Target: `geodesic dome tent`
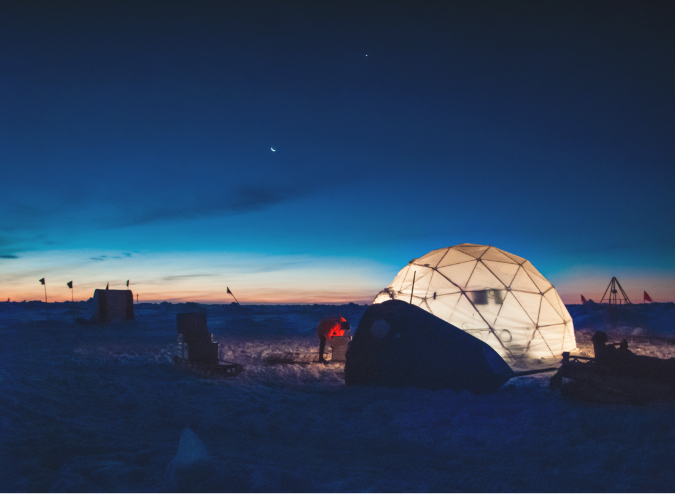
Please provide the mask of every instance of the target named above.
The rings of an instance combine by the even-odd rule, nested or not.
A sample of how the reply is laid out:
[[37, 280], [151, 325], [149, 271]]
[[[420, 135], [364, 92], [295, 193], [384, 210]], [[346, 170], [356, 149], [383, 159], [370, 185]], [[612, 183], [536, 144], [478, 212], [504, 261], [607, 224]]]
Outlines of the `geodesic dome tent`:
[[573, 350], [576, 346], [572, 319], [552, 284], [543, 277], [528, 260], [494, 247], [472, 244], [462, 244], [435, 250], [411, 262], [401, 270], [391, 284], [377, 295], [374, 304], [394, 299], [412, 303], [489, 344], [501, 357], [513, 359], [558, 357], [562, 352]]

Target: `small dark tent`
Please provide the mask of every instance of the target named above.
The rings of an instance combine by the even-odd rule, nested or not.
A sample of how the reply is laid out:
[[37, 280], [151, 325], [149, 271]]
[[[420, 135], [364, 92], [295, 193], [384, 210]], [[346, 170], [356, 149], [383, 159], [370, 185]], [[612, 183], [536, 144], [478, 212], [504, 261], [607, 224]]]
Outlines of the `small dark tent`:
[[95, 310], [91, 320], [92, 323], [107, 323], [120, 320], [125, 321], [134, 320], [133, 294], [131, 290], [110, 290], [96, 289], [93, 296]]
[[347, 385], [360, 384], [409, 385], [433, 388], [448, 388], [483, 393], [495, 391], [513, 375], [512, 370], [489, 345], [441, 319], [418, 307], [399, 300], [394, 300], [372, 305], [363, 315], [347, 352], [345, 368], [345, 381]]

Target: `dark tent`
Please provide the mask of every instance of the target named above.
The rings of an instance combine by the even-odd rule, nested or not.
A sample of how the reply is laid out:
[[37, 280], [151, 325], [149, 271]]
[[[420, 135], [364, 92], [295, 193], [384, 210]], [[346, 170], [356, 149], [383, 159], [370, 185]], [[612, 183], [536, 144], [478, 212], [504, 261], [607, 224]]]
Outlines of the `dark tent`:
[[134, 320], [133, 293], [129, 290], [118, 290], [96, 289], [93, 296], [95, 310], [91, 320], [92, 323], [107, 323], [119, 320], [124, 321]]
[[468, 390], [478, 393], [494, 392], [512, 376], [513, 372], [496, 351], [482, 341], [418, 307], [399, 300], [394, 300], [370, 306], [363, 315], [347, 352], [345, 368], [345, 380], [348, 385], [358, 384], [411, 385], [433, 388], [449, 388], [457, 390]]

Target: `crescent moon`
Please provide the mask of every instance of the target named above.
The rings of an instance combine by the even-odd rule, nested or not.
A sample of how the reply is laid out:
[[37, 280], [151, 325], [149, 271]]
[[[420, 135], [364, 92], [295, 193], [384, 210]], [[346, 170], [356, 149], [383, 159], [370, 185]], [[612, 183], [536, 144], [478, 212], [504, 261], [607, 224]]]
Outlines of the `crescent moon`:
[[273, 152], [275, 152], [277, 151], [273, 148], [271, 148], [272, 153]]

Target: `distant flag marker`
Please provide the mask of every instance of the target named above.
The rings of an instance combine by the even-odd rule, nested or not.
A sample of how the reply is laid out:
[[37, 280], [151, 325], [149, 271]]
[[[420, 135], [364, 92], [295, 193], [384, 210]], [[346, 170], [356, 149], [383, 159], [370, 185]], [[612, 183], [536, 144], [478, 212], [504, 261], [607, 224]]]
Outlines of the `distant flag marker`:
[[71, 281], [70, 280], [67, 284], [68, 287], [72, 289], [73, 287], [73, 282]]
[[582, 295], [581, 296], [581, 300], [582, 304], [586, 303], [587, 302], [586, 298]]
[[646, 291], [644, 291], [644, 296], [643, 294], [644, 299], [644, 303], [649, 302], [651, 303], [652, 301], [651, 297], [650, 297]]
[[109, 283], [108, 281], [106, 288], [106, 290], [109, 290]]
[[126, 285], [128, 289], [129, 286], [129, 280], [127, 280]]
[[45, 289], [45, 303], [48, 303], [46, 288], [46, 283], [45, 278], [43, 278], [39, 280], [42, 285], [44, 285]]
[[227, 293], [233, 296], [234, 299], [237, 304], [239, 304], [238, 300], [236, 298], [229, 288], [228, 286], [227, 288]]

